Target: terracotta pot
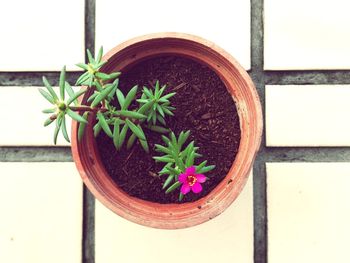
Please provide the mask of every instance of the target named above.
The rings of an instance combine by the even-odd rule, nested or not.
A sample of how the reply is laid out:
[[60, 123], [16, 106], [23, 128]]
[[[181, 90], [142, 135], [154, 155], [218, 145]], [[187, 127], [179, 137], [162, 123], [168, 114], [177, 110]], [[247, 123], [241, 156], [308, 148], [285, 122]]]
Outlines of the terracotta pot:
[[[239, 195], [246, 182], [256, 154], [260, 146], [262, 133], [262, 111], [257, 92], [249, 76], [233, 57], [211, 42], [195, 36], [176, 33], [162, 33], [138, 37], [123, 43], [114, 48], [104, 56], [102, 60], [109, 61], [103, 68], [103, 72], [121, 71], [143, 59], [166, 54], [184, 56], [197, 61], [210, 67], [221, 79], [235, 102], [239, 115], [241, 131], [241, 140], [238, 153], [228, 173], [221, 183], [211, 192], [206, 196], [192, 203], [178, 204], [159, 204], [132, 197], [125, 193], [115, 184], [106, 171], [99, 156], [91, 127], [87, 127], [83, 140], [78, 143], [77, 136], [77, 124], [73, 121], [72, 136], [72, 149], [73, 157], [83, 181], [96, 198], [115, 213], [129, 220], [142, 225], [158, 228], [171, 229], [190, 227], [207, 221], [222, 213]], [[85, 100], [89, 94], [82, 99]]]

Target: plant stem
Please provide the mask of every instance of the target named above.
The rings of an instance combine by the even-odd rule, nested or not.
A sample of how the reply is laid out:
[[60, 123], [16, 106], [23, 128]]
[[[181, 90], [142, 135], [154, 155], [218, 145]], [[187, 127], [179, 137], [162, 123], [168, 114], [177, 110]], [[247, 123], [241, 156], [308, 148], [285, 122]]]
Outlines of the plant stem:
[[103, 107], [101, 108], [93, 108], [89, 106], [84, 105], [81, 105], [77, 106], [69, 106], [69, 110], [70, 109], [73, 111], [81, 111], [85, 112], [87, 111], [94, 112], [98, 112], [98, 111], [103, 113], [109, 110], [106, 110], [108, 109]]

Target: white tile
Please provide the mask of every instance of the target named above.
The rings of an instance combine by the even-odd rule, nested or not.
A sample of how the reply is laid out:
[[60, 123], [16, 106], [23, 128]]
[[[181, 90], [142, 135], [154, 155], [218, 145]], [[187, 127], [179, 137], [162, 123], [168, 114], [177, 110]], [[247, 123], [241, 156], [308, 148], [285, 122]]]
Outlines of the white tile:
[[214, 5], [212, 1], [206, 0], [200, 2], [183, 0], [173, 1], [151, 0], [147, 1], [139, 0], [117, 1], [99, 0], [96, 5], [96, 47], [103, 45], [106, 51], [123, 42], [131, 38], [141, 35], [158, 32], [179, 32], [197, 35], [216, 43], [234, 56], [246, 69], [250, 69], [250, 1], [244, 0], [217, 0]]
[[273, 70], [288, 69], [350, 69], [350, 36], [349, 32], [350, 24], [350, 17], [348, 13], [350, 6], [349, 0], [296, 0], [292, 1], [288, 0], [265, 0], [264, 17], [264, 37], [265, 56], [264, 59], [265, 69]]
[[4, 2], [1, 6], [0, 27], [1, 42], [0, 40], [0, 71], [60, 71], [63, 65], [67, 65], [67, 70], [76, 69], [75, 64], [84, 61], [84, 0], [73, 1], [67, 0], [56, 1], [36, 0], [29, 1], [25, 0], [13, 0]]
[[[13, 86], [9, 87], [0, 87], [0, 122], [3, 126], [0, 130], [0, 146], [53, 146], [53, 134], [55, 127], [55, 122], [46, 127], [43, 125], [45, 121], [50, 115], [41, 113], [43, 109], [51, 108], [51, 104], [40, 94], [37, 87], [18, 87]], [[57, 145], [62, 146], [71, 145], [63, 138], [61, 130], [58, 139]], [[71, 119], [67, 117], [66, 121], [68, 133], [70, 137], [71, 123]], [[56, 86], [55, 88], [58, 94], [58, 89]]]
[[267, 146], [350, 146], [350, 124], [349, 120], [350, 112], [350, 106], [349, 102], [350, 96], [350, 85], [301, 85], [297, 86], [293, 85], [281, 86], [266, 86], [266, 140]]
[[0, 163], [0, 209], [1, 213], [0, 228], [0, 262], [15, 263], [31, 262], [40, 263], [60, 263], [64, 262], [71, 263], [81, 263], [82, 223], [82, 183], [73, 163]]
[[95, 255], [97, 263], [114, 262], [118, 261], [126, 263], [147, 262], [166, 262], [170, 263], [187, 262], [200, 262], [204, 263], [215, 262], [226, 263], [233, 262], [248, 263], [253, 263], [253, 211], [252, 188], [252, 175], [245, 188], [235, 202], [222, 214], [210, 221], [194, 227], [180, 230], [162, 230], [149, 228], [132, 223], [116, 215], [98, 202], [96, 204], [95, 243], [96, 241]]
[[293, 263], [297, 262], [302, 263], [316, 262], [320, 263], [339, 262], [350, 262], [349, 246], [350, 238], [350, 200], [350, 163], [268, 163], [267, 168], [268, 231], [268, 263]]

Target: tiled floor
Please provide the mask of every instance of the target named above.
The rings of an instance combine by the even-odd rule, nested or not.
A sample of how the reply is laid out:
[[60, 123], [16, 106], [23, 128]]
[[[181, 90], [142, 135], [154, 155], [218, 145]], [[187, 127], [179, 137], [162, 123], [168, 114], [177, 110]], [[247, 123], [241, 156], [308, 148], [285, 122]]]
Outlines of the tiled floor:
[[347, 14], [350, 7], [350, 2], [346, 0], [310, 0], [306, 1], [300, 0], [265, 0], [264, 47], [265, 54], [264, 61], [264, 68], [267, 70], [289, 70], [294, 69], [298, 70], [315, 69], [350, 69], [350, 39], [348, 34], [350, 22], [350, 16]]
[[[350, 4], [347, 0], [302, 0], [200, 1], [179, 1], [173, 2], [153, 0], [108, 1], [82, 0], [74, 1], [14, 0], [2, 5], [0, 53], [0, 183], [0, 262], [18, 263], [57, 262], [87, 263], [130, 262], [235, 262], [273, 263], [286, 262], [350, 262], [348, 253], [350, 209], [348, 204], [350, 181], [350, 127], [348, 118], [350, 111], [350, 20], [347, 14]], [[52, 144], [52, 130], [43, 127], [45, 116], [39, 112], [47, 105], [37, 92], [38, 76], [47, 74], [53, 79], [65, 63], [70, 71], [78, 70], [73, 64], [83, 61], [85, 48], [103, 45], [106, 51], [128, 38], [157, 31], [180, 31], [201, 36], [214, 42], [228, 51], [246, 68], [253, 79], [262, 101], [265, 120], [265, 137], [253, 169], [253, 176], [235, 203], [221, 215], [209, 222], [189, 229], [172, 231], [155, 230], [136, 225], [118, 217], [94, 200], [86, 191], [83, 199], [81, 181], [68, 153], [68, 146], [61, 137], [57, 148]]]
[[43, 163], [33, 162], [0, 162], [0, 209], [1, 213], [0, 228], [0, 262], [20, 263], [27, 262], [43, 263], [50, 262], [67, 262], [75, 263], [81, 261], [82, 241], [82, 184], [73, 163], [59, 163], [47, 162]]
[[0, 71], [49, 71], [60, 70], [65, 63], [68, 69], [78, 69], [74, 64], [84, 61], [84, 0], [71, 1], [67, 0], [54, 1], [36, 0], [27, 1], [23, 0], [12, 0], [1, 5], [0, 28], [1, 41], [0, 48], [0, 54], [1, 60], [0, 67]]
[[116, 215], [97, 201], [96, 207], [95, 222], [96, 248], [95, 252], [96, 258], [96, 263], [101, 263], [108, 262], [112, 258], [122, 258], [124, 263], [145, 262], [160, 262], [165, 261], [169, 263], [175, 263], [183, 261], [185, 256], [187, 262], [228, 262], [253, 263], [253, 216], [252, 175], [244, 190], [236, 201], [224, 213], [208, 222], [197, 226], [186, 229], [173, 231], [154, 229], [131, 223]]
[[350, 227], [348, 223], [350, 219], [349, 189], [350, 183], [350, 163], [267, 163], [267, 183], [268, 233], [268, 256], [270, 263], [315, 262], [350, 262], [350, 257], [348, 250]]

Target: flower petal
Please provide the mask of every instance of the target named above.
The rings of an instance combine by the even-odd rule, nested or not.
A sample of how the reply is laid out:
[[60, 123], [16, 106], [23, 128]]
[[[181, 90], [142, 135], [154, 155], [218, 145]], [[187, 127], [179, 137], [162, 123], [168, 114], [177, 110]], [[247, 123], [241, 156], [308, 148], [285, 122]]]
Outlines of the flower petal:
[[187, 183], [184, 183], [182, 186], [180, 192], [181, 190], [181, 193], [185, 195], [186, 194], [190, 191], [191, 188], [190, 187]]
[[196, 170], [194, 166], [191, 166], [187, 168], [186, 169], [185, 173], [189, 175], [194, 174], [195, 174]]
[[187, 181], [187, 176], [188, 176], [185, 172], [184, 174], [180, 174], [178, 178], [178, 181], [182, 183], [188, 182]]
[[202, 174], [196, 174], [197, 181], [200, 183], [204, 183], [206, 181], [206, 177]]
[[196, 182], [192, 187], [192, 191], [195, 193], [200, 193], [202, 191], [202, 187], [200, 183]]

